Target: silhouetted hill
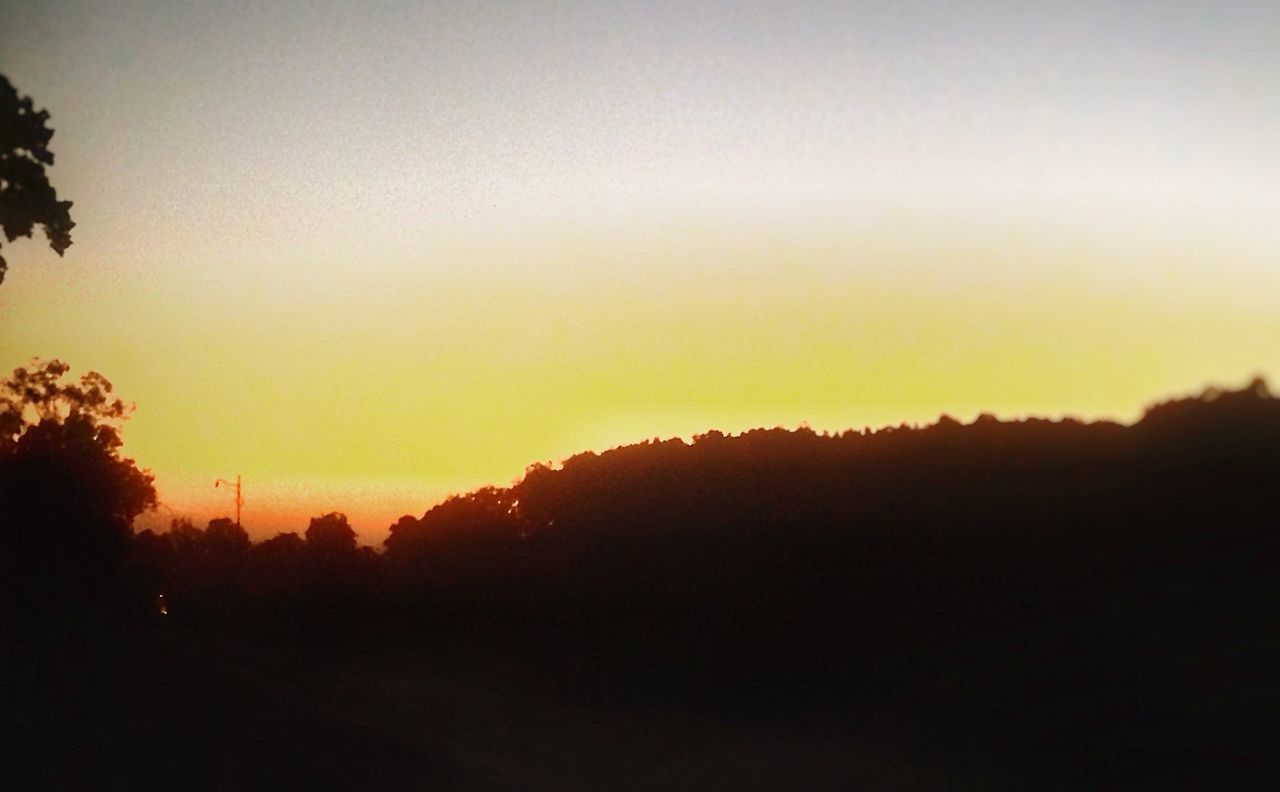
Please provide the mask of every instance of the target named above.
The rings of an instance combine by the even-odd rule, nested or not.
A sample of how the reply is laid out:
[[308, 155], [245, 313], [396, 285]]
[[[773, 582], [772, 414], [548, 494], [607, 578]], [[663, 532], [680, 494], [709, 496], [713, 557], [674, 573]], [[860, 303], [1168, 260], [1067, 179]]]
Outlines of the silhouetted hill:
[[[777, 429], [648, 442], [531, 467], [518, 484], [460, 495], [394, 525], [381, 556], [357, 549], [340, 513], [315, 519], [305, 538], [291, 533], [249, 548], [232, 523], [135, 536], [131, 566], [137, 602], [149, 607], [164, 592], [168, 614], [134, 627], [138, 645], [182, 661], [159, 665], [148, 692], [186, 689], [192, 658], [233, 647], [236, 659], [226, 667], [197, 664], [208, 688], [183, 709], [165, 696], [148, 710], [166, 751], [237, 777], [199, 746], [230, 754], [257, 744], [208, 724], [234, 721], [267, 706], [274, 733], [289, 733], [291, 716], [314, 723], [317, 694], [336, 734], [361, 740], [367, 754], [331, 772], [351, 771], [383, 755], [384, 786], [418, 777], [403, 734], [430, 734], [432, 766], [452, 766], [458, 755], [437, 756], [443, 725], [424, 726], [434, 715], [397, 703], [418, 690], [491, 689], [510, 704], [452, 708], [464, 732], [509, 712], [555, 712], [566, 723], [562, 741], [553, 726], [470, 748], [523, 779], [580, 788], [633, 787], [654, 768], [614, 763], [630, 745], [596, 746], [596, 759], [583, 759], [570, 737], [579, 707], [591, 708], [590, 729], [670, 728], [694, 718], [693, 746], [723, 734], [765, 734], [749, 774], [691, 763], [662, 777], [666, 786], [778, 786], [801, 770], [784, 757], [804, 756], [803, 778], [820, 785], [1044, 788], [1253, 786], [1277, 779], [1269, 737], [1280, 728], [1280, 635], [1274, 630], [1279, 556], [1280, 403], [1259, 381], [1240, 391], [1216, 391], [1152, 406], [1137, 423], [979, 419], [835, 434]], [[199, 745], [166, 728], [174, 719], [199, 726]], [[276, 778], [290, 773], [261, 753], [254, 765]], [[295, 761], [311, 750], [298, 745], [283, 751]]]
[[534, 466], [516, 486], [464, 495], [393, 527], [386, 556], [390, 584], [454, 624], [487, 624], [501, 614], [504, 629], [534, 632], [527, 645], [577, 646], [569, 659], [552, 650], [547, 662], [579, 681], [600, 675], [604, 687], [704, 701], [745, 715], [786, 712], [856, 725], [878, 712], [883, 733], [896, 729], [979, 775], [999, 765], [1019, 782], [1132, 782], [1164, 772], [1167, 779], [1245, 775], [1268, 752], [1260, 735], [1275, 730], [1280, 697], [1267, 664], [1279, 659], [1269, 614], [1277, 603], [1280, 403], [1258, 381], [1243, 389], [1153, 405], [1136, 425], [982, 417], [967, 426], [945, 417], [932, 426], [827, 435], [778, 429], [646, 443], [572, 457], [557, 468]]

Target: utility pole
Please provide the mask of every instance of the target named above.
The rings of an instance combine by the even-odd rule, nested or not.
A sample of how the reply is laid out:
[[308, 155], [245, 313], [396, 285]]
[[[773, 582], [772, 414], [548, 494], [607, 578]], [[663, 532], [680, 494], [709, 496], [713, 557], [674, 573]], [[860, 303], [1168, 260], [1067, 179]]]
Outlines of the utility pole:
[[235, 494], [236, 516], [236, 526], [241, 528], [241, 512], [243, 501], [241, 483], [241, 477], [238, 473], [234, 482], [220, 478], [215, 481], [215, 488], [225, 484], [229, 488], [234, 487]]

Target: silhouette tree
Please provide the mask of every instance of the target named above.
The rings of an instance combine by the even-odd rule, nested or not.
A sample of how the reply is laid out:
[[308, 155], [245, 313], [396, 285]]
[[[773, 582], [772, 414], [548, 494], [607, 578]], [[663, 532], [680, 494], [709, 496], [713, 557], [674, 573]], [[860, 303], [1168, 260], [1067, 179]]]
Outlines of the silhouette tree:
[[356, 535], [344, 513], [332, 512], [319, 517], [312, 518], [305, 533], [307, 545], [317, 554], [327, 556], [341, 556], [354, 553], [356, 548]]
[[230, 519], [225, 517], [212, 519], [208, 524], [203, 536], [203, 542], [207, 553], [214, 556], [228, 558], [234, 558], [242, 556], [247, 552], [250, 546], [250, 541], [247, 533], [244, 528]]
[[[45, 172], [45, 167], [53, 165], [55, 155], [47, 148], [54, 131], [46, 125], [50, 116], [46, 110], [35, 111], [31, 98], [20, 96], [5, 76], [0, 75], [0, 222], [7, 242], [11, 242], [20, 237], [30, 237], [36, 224], [43, 228], [51, 248], [60, 256], [71, 244], [71, 230], [75, 225], [70, 216], [71, 201], [60, 201]], [[8, 263], [0, 255], [0, 283], [4, 278]]]
[[383, 542], [390, 557], [399, 558], [434, 554], [443, 555], [455, 552], [482, 553], [520, 538], [522, 526], [515, 516], [515, 506], [509, 490], [492, 487], [485, 487], [464, 495], [456, 495], [433, 507], [419, 521], [406, 515], [390, 527], [390, 536]]
[[170, 529], [166, 535], [170, 540], [174, 551], [182, 556], [194, 557], [203, 541], [204, 532], [195, 526], [190, 519], [185, 518], [175, 518], [171, 521]]
[[0, 507], [4, 561], [16, 566], [9, 578], [50, 608], [78, 605], [111, 582], [127, 552], [132, 522], [139, 514], [157, 504], [151, 473], [139, 469], [132, 459], [121, 457], [121, 428], [131, 408], [113, 394], [112, 384], [101, 375], [90, 371], [77, 382], [65, 380], [70, 367], [56, 360], [16, 369], [11, 378], [0, 383]]
[[[139, 470], [133, 460], [120, 457], [122, 426], [132, 407], [113, 395], [113, 385], [99, 373], [91, 372], [82, 376], [78, 384], [63, 381], [70, 367], [58, 359], [44, 363], [36, 360], [30, 369], [17, 368], [10, 379], [0, 382], [0, 456], [12, 476], [28, 466], [49, 477], [37, 490], [45, 492], [52, 481], [68, 485], [67, 491], [49, 492], [48, 506], [61, 513], [90, 510], [110, 524], [113, 534], [126, 538], [133, 518], [157, 503], [150, 473]], [[80, 492], [87, 498], [80, 503], [68, 496]], [[15, 497], [25, 494], [9, 487], [6, 494]], [[28, 490], [24, 502], [30, 502], [38, 493]]]
[[300, 557], [305, 547], [304, 540], [295, 532], [281, 532], [274, 537], [260, 543], [254, 547], [255, 552], [261, 555], [285, 559], [292, 559]]
[[306, 544], [297, 532], [281, 532], [272, 538], [251, 546], [248, 562], [251, 570], [249, 578], [250, 589], [257, 593], [279, 594], [296, 591], [300, 587], [306, 559]]

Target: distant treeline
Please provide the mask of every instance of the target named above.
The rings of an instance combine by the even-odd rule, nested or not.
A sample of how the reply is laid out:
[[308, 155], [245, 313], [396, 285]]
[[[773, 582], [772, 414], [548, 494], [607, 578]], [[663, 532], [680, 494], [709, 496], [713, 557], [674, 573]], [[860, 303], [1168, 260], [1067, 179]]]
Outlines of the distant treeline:
[[[979, 419], [835, 434], [778, 429], [643, 443], [530, 468], [518, 484], [463, 494], [393, 525], [383, 553], [360, 547], [342, 514], [317, 517], [304, 536], [287, 533], [256, 545], [230, 520], [133, 535], [125, 567], [133, 602], [150, 617], [319, 647], [365, 640], [405, 646], [443, 636], [510, 655], [579, 689], [772, 717], [826, 719], [882, 734], [903, 733], [958, 763], [990, 761], [995, 745], [1016, 763], [1011, 778], [1120, 781], [1191, 768], [1221, 777], [1267, 753], [1280, 709], [1280, 632], [1273, 629], [1280, 591], [1280, 404], [1260, 380], [1239, 391], [1216, 391], [1151, 407], [1137, 423]], [[152, 615], [162, 593], [169, 614]]]
[[713, 619], [683, 606], [694, 598], [715, 610], [714, 619], [755, 617], [787, 602], [837, 596], [887, 626], [890, 613], [921, 597], [946, 599], [948, 609], [992, 610], [1046, 602], [1042, 590], [1116, 582], [1206, 543], [1224, 547], [1270, 519], [1272, 477], [1280, 470], [1280, 403], [1259, 380], [1241, 391], [1217, 391], [1152, 407], [1136, 425], [1039, 419], [1002, 421], [985, 414], [967, 426], [944, 416], [935, 425], [819, 434], [811, 430], [759, 429], [731, 437], [715, 431], [684, 440], [653, 441], [569, 458], [557, 467], [535, 465], [511, 488], [485, 488], [450, 498], [417, 518], [405, 516], [392, 526], [382, 553], [359, 547], [345, 516], [335, 513], [315, 518], [304, 535], [285, 533], [253, 545], [242, 528], [222, 517], [203, 530], [177, 519], [168, 533], [142, 532], [133, 536], [131, 562], [172, 595], [216, 588], [269, 596], [341, 581], [472, 603], [503, 599], [503, 608], [540, 612], [559, 599], [610, 610], [627, 598], [628, 613], [662, 612], [664, 624]]

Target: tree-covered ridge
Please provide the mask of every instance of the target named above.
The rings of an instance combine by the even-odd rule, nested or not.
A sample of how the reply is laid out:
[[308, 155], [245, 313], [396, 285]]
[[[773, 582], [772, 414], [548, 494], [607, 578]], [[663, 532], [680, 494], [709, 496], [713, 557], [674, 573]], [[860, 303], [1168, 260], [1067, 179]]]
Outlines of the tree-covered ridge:
[[1272, 678], [1280, 648], [1273, 626], [1280, 538], [1275, 529], [1280, 461], [1280, 403], [1259, 383], [1154, 405], [1135, 423], [994, 419], [826, 434], [780, 428], [643, 443], [532, 467], [517, 484], [458, 495], [394, 525], [383, 552], [360, 546], [340, 512], [316, 517], [307, 529], [251, 545], [242, 526], [221, 518], [202, 529], [178, 520], [167, 533], [137, 533], [115, 580], [134, 620], [202, 640], [229, 641], [269, 657], [405, 658], [428, 675], [441, 646], [470, 657], [497, 656], [592, 702], [628, 702], [809, 729], [865, 734], [903, 748], [943, 774], [1010, 788], [1112, 785], [1169, 771], [1202, 780], [1240, 778], [1267, 755], [1277, 704]]
[[665, 533], [678, 530], [739, 532], [764, 523], [845, 523], [887, 508], [913, 509], [912, 501], [937, 494], [974, 494], [995, 487], [995, 493], [1019, 499], [1019, 482], [1044, 478], [1036, 490], [1046, 493], [1109, 478], [1109, 469], [1159, 461], [1151, 456], [1168, 441], [1187, 451], [1263, 447], [1275, 435], [1280, 406], [1260, 380], [1237, 392], [1211, 389], [1202, 396], [1154, 404], [1135, 425], [1035, 418], [1005, 422], [985, 413], [967, 426], [944, 415], [934, 425], [817, 433], [809, 429], [755, 429], [733, 437], [712, 430], [687, 442], [681, 439], [647, 441], [598, 453], [585, 451], [556, 465], [536, 464], [511, 488], [486, 488], [451, 498], [418, 518], [404, 517], [393, 526], [386, 544], [389, 556], [411, 554], [450, 534], [504, 534], [523, 541], [537, 535], [584, 531]]
[[[623, 564], [657, 563], [703, 541], [734, 564], [759, 543], [844, 543], [843, 553], [931, 539], [970, 548], [992, 540], [995, 555], [1060, 542], [1084, 542], [1122, 514], [1146, 518], [1119, 531], [1135, 536], [1166, 520], [1179, 523], [1189, 515], [1165, 512], [1164, 488], [1176, 502], [1206, 482], [1232, 488], [1249, 486], [1255, 479], [1227, 480], [1213, 471], [1272, 464], [1280, 429], [1280, 404], [1259, 380], [1238, 391], [1209, 390], [1203, 395], [1153, 405], [1135, 425], [1034, 418], [1004, 422], [986, 413], [967, 425], [943, 415], [934, 425], [818, 433], [808, 429], [755, 429], [732, 437], [714, 430], [693, 438], [647, 441], [602, 452], [584, 452], [555, 465], [535, 464], [512, 487], [487, 487], [451, 497], [418, 517], [404, 516], [392, 526], [382, 556], [384, 582], [457, 584], [466, 577], [524, 573], [562, 552], [590, 554], [577, 560], [588, 568], [616, 549]], [[337, 513], [315, 518], [305, 537], [286, 533], [251, 549], [265, 555], [311, 552], [375, 562], [367, 548], [359, 552], [345, 517]], [[144, 531], [142, 543], [178, 541]], [[246, 534], [235, 552], [251, 553]], [[576, 563], [567, 554], [552, 566]]]

